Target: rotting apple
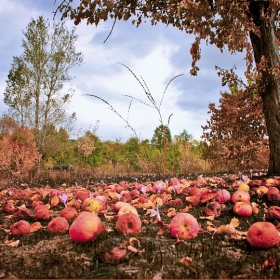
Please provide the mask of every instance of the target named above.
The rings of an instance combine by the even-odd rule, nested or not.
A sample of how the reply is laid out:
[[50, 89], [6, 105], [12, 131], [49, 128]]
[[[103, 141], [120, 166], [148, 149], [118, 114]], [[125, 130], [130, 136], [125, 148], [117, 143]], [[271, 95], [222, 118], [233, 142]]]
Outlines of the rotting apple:
[[124, 213], [118, 217], [115, 227], [118, 232], [127, 235], [132, 235], [136, 234], [141, 230], [142, 224], [141, 220], [139, 216], [133, 213]]
[[268, 222], [257, 222], [253, 224], [252, 224], [248, 230], [246, 238], [251, 247], [259, 249], [268, 249], [277, 245], [280, 243], [280, 236], [278, 231], [274, 225], [272, 223]]
[[249, 203], [241, 201], [235, 203], [233, 208], [233, 212], [242, 217], [248, 217], [252, 215], [252, 207]]
[[82, 211], [79, 216], [74, 220], [69, 229], [69, 234], [72, 241], [80, 243], [86, 243], [90, 241], [95, 240], [100, 233], [102, 229], [102, 223], [100, 219], [96, 214], [89, 212]]
[[77, 216], [78, 218], [78, 210], [77, 212], [76, 208], [72, 207], [67, 207], [61, 210], [59, 215], [61, 216], [59, 217], [64, 217], [65, 219], [69, 221], [74, 220]]
[[47, 205], [39, 205], [34, 208], [35, 216], [35, 218], [38, 220], [48, 220], [50, 219], [50, 215], [49, 206]]
[[225, 189], [220, 189], [222, 190], [217, 191], [217, 195], [218, 197], [220, 202], [223, 203], [230, 201], [231, 197], [231, 195], [229, 191]]
[[215, 201], [211, 202], [208, 202], [205, 208], [205, 212], [207, 216], [214, 216], [216, 217], [220, 215], [222, 208], [220, 204], [221, 203], [219, 203]]
[[110, 239], [106, 239], [101, 248], [100, 259], [105, 263], [110, 263], [115, 264], [122, 260], [125, 256], [127, 252], [123, 244], [121, 243], [120, 243], [119, 239], [115, 238], [108, 238]]
[[234, 204], [237, 202], [241, 201], [246, 202], [250, 202], [250, 200], [251, 198], [249, 193], [243, 190], [238, 190], [236, 191], [232, 194], [232, 195], [231, 199]]
[[170, 232], [173, 238], [185, 239], [194, 238], [198, 235], [199, 229], [199, 225], [197, 220], [195, 217], [188, 213], [180, 213], [175, 216], [172, 219], [170, 223]]
[[49, 222], [47, 226], [47, 231], [52, 234], [63, 234], [67, 232], [69, 228], [69, 225], [67, 220], [63, 217], [59, 217], [61, 216], [57, 217], [56, 217]]
[[270, 187], [267, 192], [266, 195], [267, 195], [267, 199], [274, 204], [278, 204], [280, 202], [280, 198], [279, 189], [275, 187]]
[[20, 220], [20, 221], [13, 223], [10, 227], [11, 234], [14, 236], [19, 236], [26, 235], [30, 233], [30, 226], [29, 222], [28, 222], [24, 220]]
[[280, 220], [280, 207], [278, 206], [270, 206], [267, 210], [267, 212], [265, 214], [265, 219], [268, 220]]

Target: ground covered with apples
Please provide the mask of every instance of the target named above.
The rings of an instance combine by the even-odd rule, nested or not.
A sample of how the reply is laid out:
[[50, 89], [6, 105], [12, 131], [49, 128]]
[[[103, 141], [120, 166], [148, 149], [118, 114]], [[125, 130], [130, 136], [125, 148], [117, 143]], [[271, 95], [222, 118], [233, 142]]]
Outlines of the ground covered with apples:
[[0, 278], [84, 278], [107, 279], [203, 279], [279, 278], [280, 270], [279, 231], [278, 220], [280, 220], [280, 177], [267, 178], [254, 173], [254, 177], [239, 176], [232, 174], [220, 176], [202, 176], [191, 179], [179, 177], [175, 178], [137, 181], [113, 181], [82, 184], [67, 182], [54, 186], [43, 184], [32, 185], [24, 184], [2, 185], [0, 191]]

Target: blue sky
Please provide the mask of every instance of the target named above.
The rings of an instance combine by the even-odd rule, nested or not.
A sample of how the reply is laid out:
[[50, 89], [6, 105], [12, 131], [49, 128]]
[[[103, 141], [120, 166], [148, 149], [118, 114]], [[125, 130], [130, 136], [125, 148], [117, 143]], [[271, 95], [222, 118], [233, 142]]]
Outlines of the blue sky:
[[[123, 143], [130, 137], [132, 133], [123, 120], [113, 112], [101, 101], [85, 94], [93, 94], [107, 100], [126, 120], [130, 99], [123, 95], [129, 95], [148, 103], [149, 102], [143, 90], [133, 75], [124, 67], [116, 63], [117, 62], [127, 65], [138, 77], [143, 77], [158, 105], [167, 84], [175, 75], [184, 74], [171, 83], [164, 97], [161, 108], [164, 124], [167, 124], [169, 115], [173, 113], [169, 126], [173, 136], [179, 134], [185, 129], [197, 139], [199, 140], [202, 133], [201, 125], [205, 125], [210, 116], [207, 114], [209, 101], [218, 104], [221, 92], [229, 89], [221, 86], [221, 81], [215, 70], [215, 65], [227, 69], [236, 64], [240, 76], [245, 70], [244, 54], [230, 55], [225, 49], [223, 54], [215, 47], [202, 44], [202, 59], [197, 63], [200, 69], [198, 76], [194, 77], [189, 74], [191, 59], [189, 52], [194, 37], [172, 27], [167, 27], [161, 24], [152, 27], [149, 22], [142, 24], [137, 28], [129, 22], [117, 21], [112, 34], [105, 44], [103, 43], [111, 29], [112, 21], [103, 22], [97, 27], [89, 25], [83, 22], [75, 28], [78, 39], [76, 45], [77, 51], [82, 51], [84, 58], [84, 63], [80, 66], [73, 68], [70, 74], [76, 78], [71, 81], [71, 85], [75, 90], [75, 94], [69, 107], [69, 113], [76, 112], [77, 116], [76, 129], [87, 130], [99, 120], [99, 127], [96, 133], [102, 141], [120, 139]], [[30, 21], [42, 15], [46, 18], [53, 19], [53, 12], [56, 8], [60, 0], [54, 6], [54, 0], [0, 0], [0, 7], [0, 115], [7, 111], [7, 107], [3, 101], [3, 93], [5, 89], [7, 77], [14, 56], [20, 56], [23, 50], [21, 46], [23, 36], [22, 32]], [[151, 139], [155, 128], [160, 125], [158, 113], [153, 109], [134, 100], [129, 113], [129, 123], [136, 131], [140, 139]], [[68, 29], [72, 29], [74, 25], [73, 21], [65, 20]], [[59, 12], [54, 20], [60, 21]]]

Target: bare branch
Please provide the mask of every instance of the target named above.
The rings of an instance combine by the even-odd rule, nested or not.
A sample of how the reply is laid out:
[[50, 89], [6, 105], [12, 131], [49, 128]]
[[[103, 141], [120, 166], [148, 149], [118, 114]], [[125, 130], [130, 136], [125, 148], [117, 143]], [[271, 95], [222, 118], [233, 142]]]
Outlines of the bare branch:
[[106, 39], [105, 39], [103, 43], [105, 43], [108, 39], [112, 33], [113, 30], [117, 19], [116, 15], [115, 18], [115, 19], [110, 32]]

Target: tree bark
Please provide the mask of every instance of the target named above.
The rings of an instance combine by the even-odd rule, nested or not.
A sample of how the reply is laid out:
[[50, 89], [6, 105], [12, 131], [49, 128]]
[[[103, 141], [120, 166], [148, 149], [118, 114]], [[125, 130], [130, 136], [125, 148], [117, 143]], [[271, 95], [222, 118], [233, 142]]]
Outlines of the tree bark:
[[[251, 43], [253, 48], [254, 58], [260, 74], [261, 74], [258, 86], [263, 102], [263, 107], [269, 139], [270, 154], [269, 158], [268, 175], [280, 175], [280, 130], [279, 97], [280, 96], [279, 83], [278, 79], [271, 73], [271, 70], [280, 65], [279, 55], [274, 32], [274, 24], [275, 12], [269, 7], [270, 3], [269, 1], [251, 1], [249, 7], [250, 12], [255, 26], [259, 29], [259, 33], [251, 31], [250, 36]], [[264, 58], [267, 64], [264, 70], [261, 65]]]

